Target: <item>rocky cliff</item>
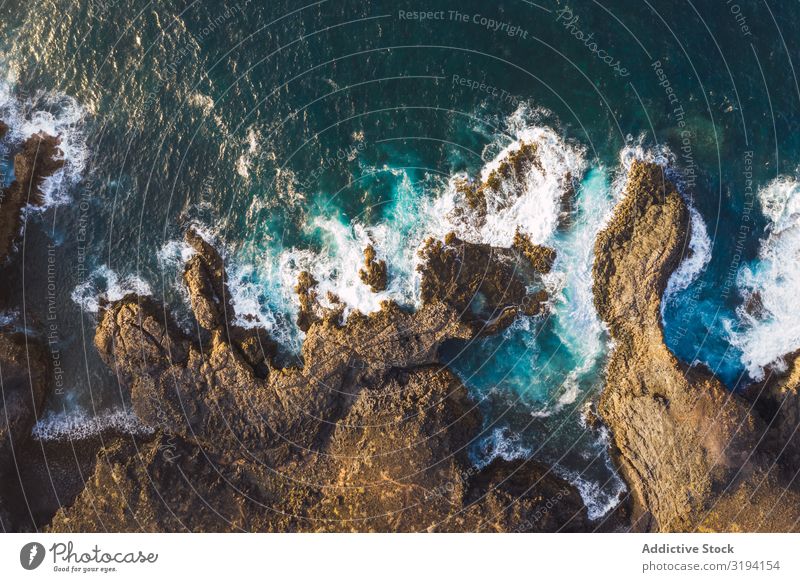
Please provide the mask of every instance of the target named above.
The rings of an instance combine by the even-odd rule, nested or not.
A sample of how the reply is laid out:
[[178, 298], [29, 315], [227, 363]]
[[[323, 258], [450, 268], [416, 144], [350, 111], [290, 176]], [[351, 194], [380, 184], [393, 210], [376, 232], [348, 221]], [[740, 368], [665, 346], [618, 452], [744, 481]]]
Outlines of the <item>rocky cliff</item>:
[[604, 231], [597, 237], [593, 277], [595, 305], [616, 343], [606, 370], [606, 385], [600, 398], [599, 414], [613, 434], [616, 460], [632, 491], [634, 530], [687, 531], [698, 529], [760, 531], [795, 529], [799, 515], [796, 493], [774, 465], [775, 453], [758, 445], [767, 428], [762, 418], [753, 413], [750, 403], [729, 391], [706, 370], [681, 364], [664, 344], [659, 307], [669, 276], [677, 266], [689, 241], [690, 223], [687, 206], [658, 165], [636, 162], [629, 172], [626, 194]]

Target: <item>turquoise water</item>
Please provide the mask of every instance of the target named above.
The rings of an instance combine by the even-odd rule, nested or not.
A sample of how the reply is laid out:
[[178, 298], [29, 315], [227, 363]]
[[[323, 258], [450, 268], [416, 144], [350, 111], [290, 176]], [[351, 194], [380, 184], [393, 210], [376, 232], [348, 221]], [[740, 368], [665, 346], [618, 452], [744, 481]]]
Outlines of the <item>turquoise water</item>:
[[[443, 18], [421, 22], [399, 14], [424, 7], [387, 2], [151, 2], [124, 0], [111, 3], [54, 1], [0, 6], [0, 111], [17, 121], [12, 142], [39, 128], [56, 128], [68, 137], [67, 172], [50, 186], [50, 206], [30, 217], [24, 260], [36, 265], [56, 241], [57, 344], [62, 352], [67, 386], [50, 404], [60, 414], [101, 414], [120, 405], [115, 380], [91, 349], [97, 297], [137, 290], [165, 300], [191, 330], [179, 269], [186, 252], [179, 235], [188, 224], [198, 224], [224, 250], [242, 324], [266, 326], [281, 342], [284, 358], [295, 358], [303, 336], [292, 322], [296, 308], [292, 290], [298, 271], [312, 269], [324, 290], [336, 293], [352, 309], [372, 311], [387, 297], [412, 307], [417, 301], [417, 247], [425, 237], [455, 230], [468, 239], [506, 247], [517, 226], [559, 253], [547, 285], [553, 299], [547, 316], [521, 320], [499, 336], [445, 346], [442, 354], [482, 404], [487, 430], [472, 452], [478, 465], [493, 455], [537, 455], [557, 464], [594, 502], [594, 516], [610, 506], [621, 485], [609, 464], [603, 433], [584, 425], [583, 410], [602, 388], [602, 372], [610, 347], [591, 305], [591, 247], [621, 191], [626, 164], [633, 156], [667, 163], [707, 234], [707, 246], [698, 231], [663, 311], [666, 343], [682, 360], [710, 367], [733, 390], [800, 345], [792, 292], [798, 281], [790, 259], [797, 251], [798, 85], [790, 55], [797, 54], [798, 9], [740, 1], [749, 29], [745, 32], [724, 3], [642, 2], [576, 3], [569, 8], [557, 2], [440, 2]], [[539, 140], [548, 150], [547, 177], [531, 172], [527, 183], [508, 186], [516, 194], [494, 201], [491, 224], [480, 227], [454, 215], [453, 175], [477, 176], [519, 140]], [[29, 267], [24, 281], [13, 280], [10, 292], [40, 320], [47, 319], [46, 272]], [[374, 295], [356, 278], [363, 248], [369, 241], [390, 266], [388, 291]], [[569, 171], [577, 186], [574, 215], [563, 225], [554, 213], [555, 177]], [[591, 33], [593, 42], [619, 65], [609, 66], [584, 39]], [[756, 291], [764, 309], [745, 311], [746, 299]], [[483, 17], [510, 25], [493, 31]]]

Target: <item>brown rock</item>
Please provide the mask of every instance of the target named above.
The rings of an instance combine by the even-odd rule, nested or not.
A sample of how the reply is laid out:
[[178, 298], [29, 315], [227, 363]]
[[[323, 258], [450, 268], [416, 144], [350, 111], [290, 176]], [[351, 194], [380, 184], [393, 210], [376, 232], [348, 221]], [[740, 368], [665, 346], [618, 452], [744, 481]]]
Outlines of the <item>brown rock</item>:
[[386, 262], [383, 260], [376, 260], [376, 255], [373, 245], [368, 245], [364, 252], [365, 262], [363, 268], [359, 270], [359, 276], [364, 283], [377, 293], [386, 289], [388, 279]]
[[478, 332], [493, 333], [508, 326], [520, 312], [530, 315], [541, 313], [548, 294], [543, 289], [529, 295], [527, 285], [536, 281], [537, 273], [531, 270], [530, 265], [520, 262], [514, 251], [482, 244], [469, 243], [461, 240], [451, 233], [442, 241], [429, 239], [420, 252], [424, 260], [420, 268], [422, 275], [421, 296], [424, 303], [444, 302], [457, 312], [462, 321], [469, 324]]
[[64, 164], [59, 146], [59, 138], [39, 133], [28, 138], [14, 158], [14, 168], [15, 180], [3, 190], [0, 199], [0, 262], [6, 261], [22, 228], [22, 210], [27, 204], [41, 205], [43, 200], [40, 188], [44, 180], [59, 170]]
[[518, 230], [515, 234], [513, 244], [513, 248], [523, 255], [530, 263], [533, 269], [542, 274], [549, 273], [556, 258], [556, 251], [546, 246], [533, 244], [528, 236], [522, 233]]
[[304, 271], [299, 274], [297, 284], [295, 288], [300, 305], [297, 318], [297, 325], [303, 331], [307, 332], [313, 323], [317, 322], [322, 317], [318, 314], [317, 293], [315, 288], [318, 283], [311, 273]]
[[[318, 311], [308, 323], [301, 366], [278, 368], [268, 360], [269, 372], [261, 379], [227, 334], [217, 326], [202, 346], [184, 336], [156, 304], [132, 296], [107, 306], [100, 319], [96, 344], [106, 362], [115, 367], [137, 413], [156, 430], [155, 438], [139, 444], [121, 440], [104, 448], [85, 490], [72, 506], [62, 508], [50, 526], [52, 531], [237, 531], [539, 531], [587, 529], [586, 511], [575, 489], [534, 461], [496, 462], [480, 471], [468, 461], [467, 448], [481, 430], [481, 415], [458, 378], [438, 363], [438, 349], [446, 339], [471, 339], [475, 333], [446, 302], [431, 297], [417, 312], [409, 313], [393, 303], [384, 303], [380, 312], [365, 315], [355, 312], [342, 324], [339, 312]], [[208, 323], [219, 321], [208, 300], [218, 285], [199, 276], [186, 284], [206, 297], [192, 299], [192, 306], [208, 316], [197, 317]], [[309, 303], [314, 301], [313, 278], [305, 275], [297, 288]], [[192, 272], [214, 280], [212, 265], [193, 265]]]
[[[744, 401], [728, 391], [707, 371], [682, 365], [664, 345], [660, 316], [660, 302], [670, 274], [677, 266], [688, 240], [690, 223], [686, 205], [657, 165], [636, 162], [630, 170], [627, 192], [606, 229], [599, 234], [595, 247], [594, 282], [595, 306], [606, 323], [616, 344], [607, 368], [606, 386], [599, 402], [599, 415], [614, 433], [615, 457], [630, 488], [633, 501], [633, 529], [684, 532], [700, 528], [732, 528], [737, 523], [752, 523], [756, 512], [738, 516], [737, 499], [757, 489], [758, 476], [771, 478], [770, 463], [755, 452], [762, 426]], [[780, 529], [791, 520], [788, 516], [765, 523], [766, 529]], [[764, 518], [769, 512], [761, 508]]]

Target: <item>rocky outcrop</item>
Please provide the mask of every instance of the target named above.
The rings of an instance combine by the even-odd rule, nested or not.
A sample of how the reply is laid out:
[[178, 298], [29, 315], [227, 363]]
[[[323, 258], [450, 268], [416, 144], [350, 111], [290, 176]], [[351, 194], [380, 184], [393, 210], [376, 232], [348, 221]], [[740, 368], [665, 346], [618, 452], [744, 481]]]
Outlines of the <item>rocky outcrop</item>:
[[509, 152], [489, 174], [484, 182], [464, 179], [457, 180], [455, 184], [456, 189], [462, 194], [469, 207], [480, 215], [486, 214], [487, 206], [486, 196], [498, 191], [505, 183], [521, 181], [528, 167], [534, 165], [543, 172], [537, 144], [524, 142], [515, 149]]
[[364, 255], [365, 260], [364, 265], [359, 271], [359, 276], [361, 280], [375, 292], [377, 293], [386, 289], [388, 279], [386, 262], [381, 259], [376, 259], [376, 254], [374, 246], [370, 245], [365, 248]]
[[[689, 367], [677, 360], [664, 344], [660, 315], [661, 299], [669, 277], [680, 261], [691, 233], [687, 206], [658, 165], [636, 162], [629, 172], [626, 196], [616, 209], [613, 218], [596, 240], [594, 272], [594, 301], [599, 314], [607, 324], [616, 345], [607, 366], [606, 383], [598, 408], [600, 416], [612, 431], [617, 462], [630, 488], [633, 501], [633, 529], [671, 531], [712, 530], [781, 530], [797, 528], [797, 492], [784, 487], [769, 455], [756, 446], [765, 427], [743, 399], [727, 391], [715, 377], [701, 367]], [[775, 499], [793, 500], [776, 505]]]
[[515, 234], [513, 244], [513, 248], [528, 260], [532, 268], [536, 271], [543, 274], [549, 273], [556, 258], [556, 254], [555, 250], [545, 246], [532, 243], [529, 237], [518, 230]]
[[[460, 380], [438, 362], [438, 348], [446, 339], [473, 339], [476, 331], [437, 290], [469, 294], [445, 277], [432, 281], [434, 266], [422, 274], [428, 294], [421, 308], [411, 313], [388, 301], [377, 314], [352, 313], [343, 323], [340, 310], [324, 310], [317, 305], [312, 278], [301, 281], [299, 292], [308, 314], [301, 366], [278, 367], [268, 350], [263, 351], [264, 374], [259, 374], [242, 345], [252, 332], [237, 327], [225, 287], [224, 269], [219, 255], [190, 231], [186, 239], [197, 251], [186, 268], [185, 279], [199, 331], [197, 338], [185, 336], [162, 308], [146, 298], [130, 296], [104, 307], [94, 343], [106, 363], [114, 369], [138, 416], [155, 430], [153, 438], [119, 440], [103, 449], [85, 490], [71, 506], [62, 509], [51, 524], [52, 531], [345, 531], [528, 531], [581, 530], [589, 527], [585, 508], [575, 489], [534, 460], [501, 461], [477, 470], [466, 453], [481, 430], [481, 415]], [[443, 250], [442, 265], [450, 265], [450, 254]], [[500, 290], [499, 278], [489, 296]]]
[[506, 327], [520, 314], [537, 315], [543, 312], [548, 295], [541, 287], [536, 291], [529, 292], [529, 286], [541, 283], [539, 273], [514, 250], [466, 242], [451, 233], [442, 241], [434, 239], [427, 240], [420, 253], [424, 261], [420, 268], [422, 273], [421, 296], [424, 303], [444, 302], [456, 312], [461, 320], [477, 332], [494, 333]]
[[800, 469], [800, 352], [796, 352], [785, 357], [787, 364], [785, 369], [768, 368], [764, 381], [748, 386], [745, 392], [747, 397], [752, 400], [756, 409], [767, 424], [768, 429], [760, 445], [774, 454], [779, 467], [784, 470], [784, 477], [789, 480], [793, 480]]
[[56, 137], [46, 135], [40, 133], [32, 136], [26, 140], [21, 149], [14, 157], [14, 170], [15, 180], [3, 190], [0, 199], [0, 262], [4, 262], [10, 253], [22, 227], [22, 211], [27, 204], [38, 205], [43, 204], [43, 196], [40, 188], [44, 180], [59, 170], [64, 164], [59, 147], [60, 140]]
[[[27, 515], [31, 510], [20, 489], [24, 480], [25, 465], [30, 456], [27, 450], [32, 428], [41, 412], [50, 384], [48, 357], [41, 338], [18, 331], [12, 326], [0, 326], [0, 435], [0, 529], [5, 531], [16, 527], [21, 513]], [[22, 230], [22, 211], [27, 204], [38, 205], [43, 202], [40, 188], [43, 181], [63, 166], [58, 138], [37, 134], [26, 140], [14, 157], [14, 181], [0, 193], [0, 264], [6, 263]], [[4, 138], [9, 128], [0, 121], [0, 138]]]

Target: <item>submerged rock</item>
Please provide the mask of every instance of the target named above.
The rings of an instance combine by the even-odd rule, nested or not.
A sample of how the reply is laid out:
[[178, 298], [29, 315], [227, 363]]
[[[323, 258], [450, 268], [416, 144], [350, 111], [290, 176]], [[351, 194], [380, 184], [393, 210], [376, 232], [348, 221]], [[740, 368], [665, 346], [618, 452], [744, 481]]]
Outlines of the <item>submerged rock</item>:
[[[535, 460], [496, 461], [479, 470], [470, 461], [466, 451], [482, 429], [481, 415], [459, 378], [438, 363], [438, 349], [446, 339], [472, 339], [476, 333], [440, 291], [463, 297], [469, 292], [459, 288], [458, 278], [445, 285], [429, 271], [426, 302], [413, 314], [388, 301], [374, 314], [353, 313], [342, 323], [341, 312], [320, 310], [316, 304], [313, 277], [303, 276], [297, 288], [308, 314], [301, 366], [280, 367], [265, 350], [266, 374], [259, 375], [239, 344], [232, 307], [228, 304], [221, 258], [212, 247], [195, 241], [197, 252], [185, 271], [191, 304], [203, 332], [196, 340], [182, 333], [160, 305], [133, 295], [103, 307], [95, 343], [104, 361], [114, 369], [138, 416], [155, 430], [153, 439], [119, 439], [103, 448], [85, 490], [70, 507], [62, 507], [49, 528], [53, 531], [376, 531], [543, 531], [588, 529], [587, 512], [576, 490]], [[492, 288], [499, 290], [502, 267]]]
[[[595, 245], [594, 298], [598, 312], [607, 325], [616, 344], [607, 367], [606, 385], [599, 402], [599, 415], [612, 431], [616, 460], [632, 492], [634, 529], [661, 531], [722, 530], [731, 531], [789, 530], [796, 528], [799, 515], [797, 491], [780, 484], [780, 472], [773, 467], [774, 456], [757, 446], [765, 425], [751, 411], [748, 403], [729, 391], [707, 370], [682, 364], [665, 346], [661, 325], [660, 304], [670, 274], [677, 267], [690, 236], [690, 219], [686, 204], [657, 164], [634, 163], [630, 170], [626, 195], [605, 230], [599, 234]], [[774, 504], [783, 495], [780, 507]]]

